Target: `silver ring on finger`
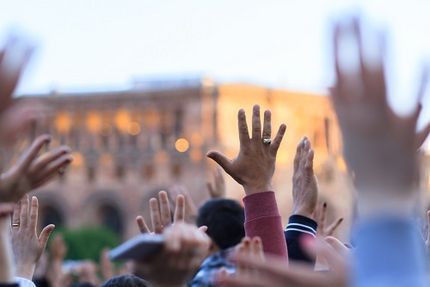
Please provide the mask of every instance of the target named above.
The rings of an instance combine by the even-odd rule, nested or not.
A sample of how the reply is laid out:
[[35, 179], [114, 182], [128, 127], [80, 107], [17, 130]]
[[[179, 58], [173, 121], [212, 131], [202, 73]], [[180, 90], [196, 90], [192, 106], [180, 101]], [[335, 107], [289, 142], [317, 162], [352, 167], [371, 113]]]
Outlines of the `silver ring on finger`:
[[272, 143], [272, 139], [268, 138], [270, 139], [266, 138], [264, 138], [263, 140], [263, 144], [268, 145], [270, 145]]

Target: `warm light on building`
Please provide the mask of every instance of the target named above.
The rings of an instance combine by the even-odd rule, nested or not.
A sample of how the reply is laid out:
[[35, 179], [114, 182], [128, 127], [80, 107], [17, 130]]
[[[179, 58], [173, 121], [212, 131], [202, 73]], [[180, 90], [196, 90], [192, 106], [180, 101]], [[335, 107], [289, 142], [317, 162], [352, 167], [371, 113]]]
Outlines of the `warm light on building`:
[[182, 138], [179, 138], [175, 143], [175, 147], [177, 151], [182, 153], [186, 152], [189, 148], [189, 143], [186, 139]]
[[82, 153], [76, 152], [75, 151], [72, 155], [73, 159], [72, 164], [71, 162], [72, 166], [72, 167], [77, 168], [81, 168], [83, 165], [83, 158], [81, 154]]
[[69, 132], [70, 129], [72, 124], [72, 120], [70, 115], [68, 113], [62, 112], [57, 115], [55, 122], [56, 127], [59, 132], [64, 134]]
[[123, 132], [128, 132], [130, 123], [131, 121], [130, 115], [128, 111], [124, 109], [120, 109], [116, 114], [115, 119], [115, 124], [118, 129]]
[[88, 130], [93, 133], [99, 133], [102, 128], [102, 121], [101, 117], [98, 113], [94, 112], [90, 112], [87, 116], [86, 122]]
[[131, 122], [129, 125], [128, 129], [128, 133], [131, 135], [135, 136], [140, 134], [141, 130], [140, 124], [136, 122]]

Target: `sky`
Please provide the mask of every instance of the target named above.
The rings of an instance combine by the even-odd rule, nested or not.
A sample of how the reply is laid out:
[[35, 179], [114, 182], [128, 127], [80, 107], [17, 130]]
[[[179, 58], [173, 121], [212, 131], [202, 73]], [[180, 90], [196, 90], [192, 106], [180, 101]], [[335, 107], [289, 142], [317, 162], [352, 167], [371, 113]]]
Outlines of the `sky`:
[[[119, 89], [131, 87], [135, 81], [140, 79], [172, 77], [180, 78], [207, 76], [218, 82], [243, 82], [271, 87], [324, 93], [332, 81], [330, 33], [333, 22], [359, 11], [368, 26], [384, 31], [388, 34], [389, 46], [387, 57], [389, 70], [388, 79], [392, 104], [397, 110], [407, 110], [414, 104], [417, 85], [417, 76], [425, 61], [430, 58], [430, 1], [422, 0], [395, 1], [389, 0], [350, 1], [346, 0], [152, 0], [42, 0], [35, 1], [20, 0], [0, 0], [0, 40], [6, 38], [12, 32], [26, 36], [38, 48], [18, 90], [17, 94], [56, 91], [78, 91]], [[430, 100], [423, 103], [426, 119], [430, 120], [430, 106]]]

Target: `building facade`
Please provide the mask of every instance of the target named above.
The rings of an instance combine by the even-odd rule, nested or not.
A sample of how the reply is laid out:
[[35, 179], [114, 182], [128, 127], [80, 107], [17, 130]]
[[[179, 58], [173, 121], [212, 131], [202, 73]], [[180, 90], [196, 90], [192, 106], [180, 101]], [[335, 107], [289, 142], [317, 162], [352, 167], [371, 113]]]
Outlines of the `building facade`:
[[[245, 108], [249, 118], [253, 104], [260, 104], [263, 109], [271, 109], [275, 130], [282, 122], [287, 124], [287, 132], [279, 153], [274, 184], [283, 218], [287, 218], [291, 205], [291, 187], [292, 165], [297, 143], [306, 134], [315, 148], [315, 164], [323, 197], [333, 201], [333, 209], [343, 213], [349, 211], [350, 195], [344, 192], [348, 184], [345, 174], [345, 166], [340, 155], [341, 144], [336, 120], [327, 97], [318, 95], [279, 90], [244, 84], [215, 84], [205, 78], [195, 80], [147, 82], [128, 90], [105, 92], [71, 93], [52, 93], [48, 95], [30, 95], [50, 108], [46, 120], [34, 127], [31, 137], [44, 133], [52, 133], [54, 140], [51, 145], [68, 144], [73, 150], [74, 162], [65, 175], [38, 191], [41, 207], [41, 224], [52, 223], [74, 227], [83, 225], [104, 224], [125, 237], [138, 233], [134, 220], [139, 213], [148, 217], [148, 200], [162, 190], [175, 185], [182, 185], [189, 191], [197, 205], [208, 198], [206, 183], [210, 178], [215, 165], [204, 156], [210, 148], [220, 150], [232, 157], [236, 155], [239, 147], [236, 121], [238, 108]], [[244, 191], [226, 175], [228, 196], [241, 200]]]

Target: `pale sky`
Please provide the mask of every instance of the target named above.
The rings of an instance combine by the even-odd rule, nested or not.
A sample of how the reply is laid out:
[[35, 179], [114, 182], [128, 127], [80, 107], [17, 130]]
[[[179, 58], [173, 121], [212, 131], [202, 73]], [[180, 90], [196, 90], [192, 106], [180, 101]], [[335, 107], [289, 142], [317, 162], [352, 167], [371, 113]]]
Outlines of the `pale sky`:
[[[425, 59], [430, 59], [430, 1], [422, 0], [395, 1], [391, 0], [350, 1], [342, 0], [138, 0], [0, 0], [0, 34], [3, 39], [11, 30], [26, 34], [37, 46], [37, 51], [20, 87], [18, 93], [47, 92], [54, 88], [59, 91], [122, 88], [130, 87], [134, 79], [144, 78], [183, 77], [206, 75], [219, 82], [245, 82], [304, 91], [324, 91], [331, 81], [330, 50], [330, 32], [333, 19], [359, 9], [371, 25], [386, 30], [389, 35], [390, 48], [388, 57], [390, 70], [389, 81], [391, 95], [396, 108], [408, 107], [414, 103], [416, 75]], [[425, 114], [430, 120], [430, 109], [425, 106]]]

